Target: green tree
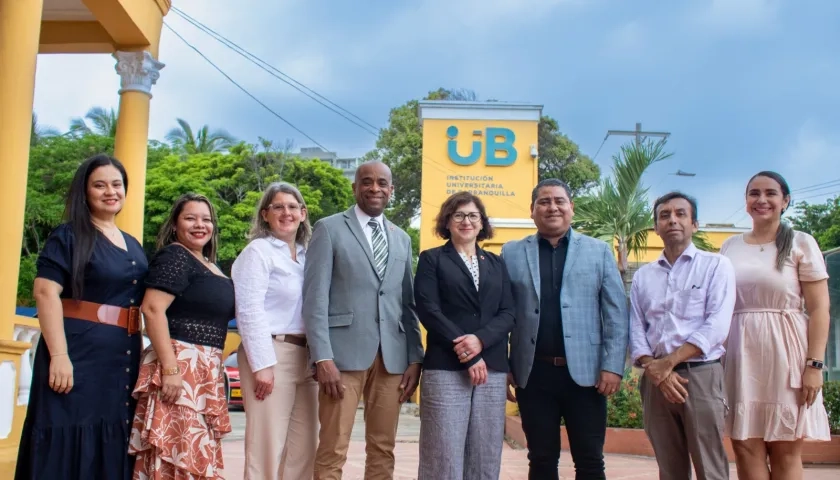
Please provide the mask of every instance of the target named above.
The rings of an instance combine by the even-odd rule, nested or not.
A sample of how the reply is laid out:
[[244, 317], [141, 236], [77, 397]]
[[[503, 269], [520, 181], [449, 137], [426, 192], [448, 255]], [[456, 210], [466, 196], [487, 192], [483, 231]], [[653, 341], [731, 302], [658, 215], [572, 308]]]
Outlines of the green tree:
[[560, 179], [567, 183], [572, 191], [572, 196], [576, 198], [596, 186], [600, 178], [600, 168], [593, 160], [580, 152], [578, 145], [560, 132], [557, 121], [549, 116], [541, 116], [538, 129], [539, 179], [554, 178]]
[[816, 239], [820, 247], [824, 251], [840, 247], [840, 196], [831, 198], [820, 204], [810, 204], [806, 202], [801, 202], [795, 205], [795, 214], [792, 220], [793, 228], [808, 233]]
[[[603, 179], [595, 192], [578, 199], [575, 206], [575, 227], [586, 233], [616, 246], [618, 267], [625, 282], [629, 283], [632, 279], [627, 277], [630, 253], [638, 257], [647, 246], [647, 238], [654, 226], [652, 204], [647, 197], [648, 189], [642, 182], [643, 175], [651, 165], [670, 158], [674, 153], [664, 151], [665, 140], [654, 143], [650, 141], [640, 144], [630, 143], [622, 146], [620, 152], [613, 156], [612, 178]], [[709, 251], [716, 250], [704, 232], [698, 231], [693, 237], [693, 242], [698, 249]]]
[[33, 147], [37, 145], [46, 138], [58, 136], [61, 134], [55, 129], [49, 126], [39, 125], [37, 115], [33, 111], [31, 126], [30, 143], [30, 147]]
[[653, 226], [651, 206], [647, 198], [648, 188], [643, 185], [642, 178], [646, 170], [652, 165], [670, 157], [674, 154], [664, 151], [665, 141], [654, 143], [650, 141], [640, 144], [630, 143], [622, 146], [620, 152], [613, 156], [612, 178], [603, 179], [597, 190], [591, 195], [580, 198], [576, 204], [575, 224], [580, 230], [616, 246], [619, 270], [623, 276], [627, 273], [630, 253], [639, 255], [646, 246], [648, 232]]
[[31, 148], [28, 173], [22, 253], [26, 255], [38, 253], [50, 232], [61, 222], [67, 190], [78, 166], [88, 157], [101, 153], [113, 154], [113, 138], [94, 135], [87, 135], [78, 138], [62, 136], [49, 137], [44, 139]]
[[[102, 153], [113, 155], [114, 141], [113, 137], [90, 134], [79, 136], [46, 136], [30, 149], [27, 190], [18, 287], [18, 305], [35, 305], [31, 295], [35, 272], [35, 261], [46, 239], [55, 227], [61, 223], [64, 210], [65, 197], [73, 176], [79, 166], [87, 157]], [[167, 146], [161, 147], [150, 141], [148, 156], [149, 164], [169, 152]]]
[[[419, 213], [420, 203], [422, 152], [422, 133], [418, 113], [418, 100], [411, 100], [405, 104], [391, 110], [389, 117], [389, 126], [381, 131], [374, 150], [367, 154], [363, 160], [379, 160], [390, 166], [395, 190], [390, 206], [386, 214], [390, 220], [404, 229], [408, 228], [412, 219]], [[450, 100], [471, 101], [477, 97], [474, 92], [467, 90], [449, 90], [440, 88], [429, 93], [423, 100]]]
[[235, 138], [224, 130], [218, 130], [210, 131], [209, 125], [204, 125], [195, 133], [190, 124], [185, 120], [177, 118], [178, 127], [172, 129], [167, 133], [166, 138], [176, 150], [179, 150], [189, 154], [202, 153], [220, 152], [228, 149], [237, 142]]
[[[76, 118], [71, 121], [70, 128], [70, 133], [80, 136], [92, 134], [114, 138], [116, 134], [118, 115], [117, 111], [113, 108], [107, 109], [100, 107], [92, 107], [86, 114], [84, 118]], [[87, 121], [90, 121], [92, 127], [88, 125]]]
[[[381, 130], [375, 149], [365, 156], [364, 160], [379, 160], [385, 163], [391, 168], [395, 190], [390, 207], [386, 213], [392, 221], [405, 229], [420, 210], [422, 162], [422, 133], [418, 113], [418, 100], [412, 100], [390, 111], [388, 127]], [[588, 157], [580, 154], [578, 146], [561, 134], [558, 130], [556, 121], [548, 117], [542, 117], [540, 124], [540, 163], [544, 159], [550, 167], [546, 171], [566, 180], [577, 193], [582, 192], [591, 187], [598, 179], [600, 174], [599, 168]], [[477, 97], [473, 91], [462, 89], [455, 90], [440, 88], [429, 93], [423, 100], [475, 101]]]
[[703, 231], [699, 231], [693, 235], [692, 241], [696, 247], [700, 250], [711, 252], [718, 252], [720, 248], [716, 248], [711, 242], [707, 234]]
[[287, 157], [284, 153], [259, 151], [253, 146], [241, 144], [233, 147], [229, 153], [202, 153], [184, 156], [175, 154], [167, 156], [148, 171], [145, 210], [144, 243], [148, 253], [153, 253], [155, 240], [161, 225], [165, 222], [174, 201], [183, 193], [194, 192], [206, 195], [213, 203], [218, 213], [220, 241], [219, 260], [224, 270], [228, 270], [233, 261], [246, 244], [250, 223], [264, 186], [273, 181], [284, 180], [298, 185], [309, 209], [310, 219], [313, 223], [324, 216], [342, 211], [352, 204], [352, 192], [350, 183], [339, 170], [324, 162]]

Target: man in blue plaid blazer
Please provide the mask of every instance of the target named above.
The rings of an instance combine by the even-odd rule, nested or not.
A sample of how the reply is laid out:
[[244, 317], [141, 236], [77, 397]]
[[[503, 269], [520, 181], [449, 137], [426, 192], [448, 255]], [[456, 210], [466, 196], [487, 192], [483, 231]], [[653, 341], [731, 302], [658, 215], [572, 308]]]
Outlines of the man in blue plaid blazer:
[[574, 207], [568, 186], [558, 179], [547, 179], [539, 183], [532, 192], [531, 216], [537, 226], [538, 234], [503, 245], [502, 254], [510, 275], [516, 302], [516, 325], [511, 337], [509, 381], [516, 391], [511, 401], [517, 401], [529, 451], [530, 479], [557, 479], [560, 450], [560, 432], [561, 418], [565, 423], [577, 479], [605, 479], [603, 455], [607, 413], [606, 398], [618, 390], [625, 368], [629, 334], [629, 317], [623, 284], [610, 246], [606, 243], [574, 231], [570, 226]]

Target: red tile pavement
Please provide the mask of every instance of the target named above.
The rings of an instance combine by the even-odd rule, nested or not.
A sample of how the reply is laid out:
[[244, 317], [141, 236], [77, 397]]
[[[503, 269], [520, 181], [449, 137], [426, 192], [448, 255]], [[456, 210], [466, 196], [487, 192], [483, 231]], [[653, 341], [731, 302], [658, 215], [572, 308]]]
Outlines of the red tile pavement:
[[[616, 455], [606, 455], [607, 477], [612, 480], [629, 479], [639, 480], [648, 479], [657, 479], [658, 475], [655, 460], [651, 458]], [[395, 480], [409, 480], [416, 479], [418, 466], [418, 444], [414, 442], [397, 443], [395, 452], [397, 463], [395, 470]], [[503, 453], [501, 480], [527, 480], [527, 467], [528, 463], [525, 450], [514, 449], [505, 445]], [[227, 480], [236, 480], [242, 478], [244, 458], [244, 443], [240, 440], [224, 441], [225, 468]], [[362, 480], [365, 460], [364, 441], [352, 441], [344, 471], [343, 480]], [[804, 479], [809, 480], [835, 480], [840, 477], [840, 467], [806, 468]], [[560, 479], [574, 479], [574, 471], [568, 451], [564, 451], [561, 456]], [[733, 480], [738, 478], [733, 464], [730, 475]]]

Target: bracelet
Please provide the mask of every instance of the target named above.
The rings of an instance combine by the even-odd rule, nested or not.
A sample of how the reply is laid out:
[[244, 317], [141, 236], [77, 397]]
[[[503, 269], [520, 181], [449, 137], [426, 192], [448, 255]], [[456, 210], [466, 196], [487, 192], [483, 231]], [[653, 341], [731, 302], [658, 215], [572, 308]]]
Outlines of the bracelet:
[[161, 374], [165, 376], [177, 375], [180, 374], [180, 370], [178, 366], [176, 365], [177, 366], [167, 369], [163, 369], [161, 370]]
[[50, 356], [52, 357], [68, 355], [67, 351], [62, 353], [51, 354]]

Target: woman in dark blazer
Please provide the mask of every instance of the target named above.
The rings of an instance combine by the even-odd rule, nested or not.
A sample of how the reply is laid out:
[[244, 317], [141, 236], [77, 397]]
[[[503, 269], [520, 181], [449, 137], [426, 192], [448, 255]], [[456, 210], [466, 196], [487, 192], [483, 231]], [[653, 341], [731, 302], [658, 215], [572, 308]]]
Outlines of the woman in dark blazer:
[[443, 204], [436, 220], [435, 234], [448, 241], [444, 245], [420, 253], [415, 282], [415, 298], [420, 321], [427, 331], [427, 345], [421, 382], [420, 480], [498, 479], [503, 443], [508, 364], [508, 336], [514, 325], [513, 297], [507, 269], [500, 256], [480, 249], [478, 242], [492, 237], [493, 232], [482, 201], [468, 192], [459, 192], [448, 198]]

